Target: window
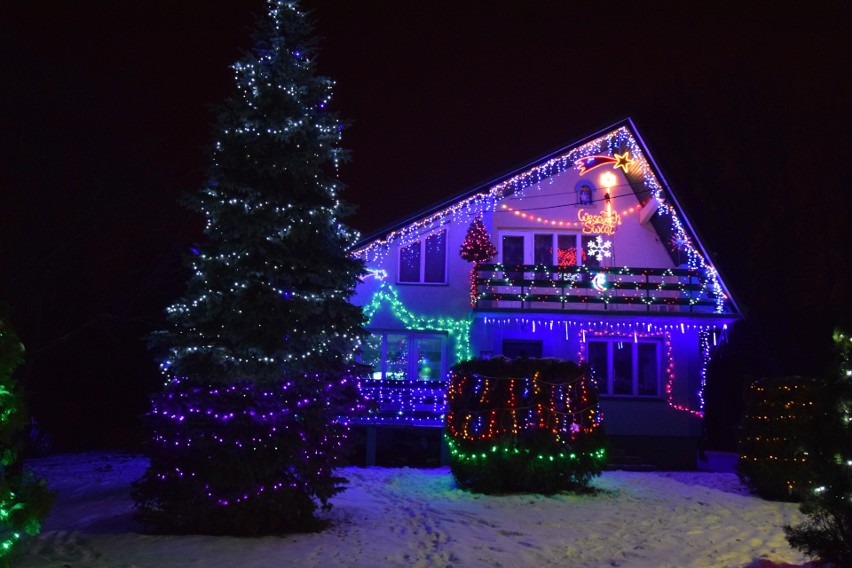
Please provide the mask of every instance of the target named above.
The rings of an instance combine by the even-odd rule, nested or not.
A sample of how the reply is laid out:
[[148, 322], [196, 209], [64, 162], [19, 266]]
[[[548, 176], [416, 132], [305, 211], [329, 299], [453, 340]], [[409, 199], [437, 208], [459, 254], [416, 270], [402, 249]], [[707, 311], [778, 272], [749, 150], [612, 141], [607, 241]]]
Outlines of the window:
[[[578, 265], [599, 266], [599, 262], [593, 257], [587, 256], [586, 250], [590, 242], [595, 240], [595, 236], [583, 235], [581, 240], [576, 233], [508, 233], [501, 236], [501, 255], [502, 263], [507, 267], [529, 264], [549, 266], [574, 266]], [[582, 245], [578, 250], [578, 244]]]
[[575, 186], [576, 198], [576, 206], [587, 206], [592, 204], [594, 188], [592, 184], [585, 180], [580, 182]]
[[613, 338], [587, 340], [587, 359], [601, 394], [624, 396], [655, 397], [660, 395], [659, 352], [659, 341], [641, 340], [637, 341], [632, 338]]
[[441, 380], [445, 377], [446, 351], [446, 335], [440, 333], [397, 331], [374, 331], [362, 342], [361, 362], [373, 366], [373, 379], [407, 380]]
[[399, 263], [398, 282], [403, 283], [417, 283], [440, 284], [446, 283], [447, 260], [446, 262], [446, 230], [441, 230], [400, 248], [399, 253]]
[[541, 358], [542, 354], [542, 341], [538, 340], [504, 340], [502, 344], [502, 354], [508, 358]]

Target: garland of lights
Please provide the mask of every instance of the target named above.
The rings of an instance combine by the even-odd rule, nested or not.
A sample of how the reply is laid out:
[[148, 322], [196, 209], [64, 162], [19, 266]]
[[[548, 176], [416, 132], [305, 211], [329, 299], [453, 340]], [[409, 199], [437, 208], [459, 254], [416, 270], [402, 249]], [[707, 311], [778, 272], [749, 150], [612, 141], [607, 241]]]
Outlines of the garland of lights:
[[[548, 382], [541, 380], [538, 372], [531, 377], [490, 377], [471, 372], [470, 374], [452, 376], [447, 396], [450, 409], [445, 417], [448, 436], [457, 441], [478, 442], [507, 437], [517, 437], [522, 431], [534, 429], [546, 429], [553, 435], [555, 440], [573, 439], [582, 432], [586, 433], [594, 431], [602, 425], [596, 402], [590, 396], [585, 375], [568, 382]], [[472, 392], [477, 398], [474, 405], [459, 408], [467, 393]], [[499, 383], [507, 383], [500, 388], [495, 387]]]
[[[325, 393], [348, 384], [354, 384], [355, 375], [348, 374], [341, 377], [328, 378], [325, 385], [317, 385], [313, 393], [296, 392], [297, 382], [291, 381], [275, 386], [252, 383], [231, 384], [223, 387], [205, 387], [195, 386], [178, 390], [182, 383], [174, 379], [171, 384], [172, 389], [152, 401], [151, 415], [161, 417], [163, 425], [151, 440], [162, 449], [188, 451], [200, 442], [221, 446], [229, 445], [237, 452], [277, 452], [283, 439], [308, 441], [310, 432], [303, 426], [299, 410], [317, 406], [330, 406]], [[266, 493], [289, 488], [304, 491], [307, 485], [285, 474], [283, 478], [257, 485], [252, 491], [244, 489], [238, 494], [214, 488], [210, 482], [203, 482], [204, 495], [217, 506], [225, 507], [242, 503]], [[202, 475], [185, 467], [155, 472], [155, 478], [163, 483], [187, 480], [199, 481]], [[251, 424], [251, 434], [245, 438], [235, 435], [227, 425], [232, 422]], [[364, 408], [360, 404], [347, 411], [348, 416], [357, 416]], [[242, 399], [245, 403], [234, 413], [233, 399]], [[318, 382], [324, 377], [318, 373], [305, 377]], [[306, 444], [302, 451], [305, 456], [316, 449]], [[344, 418], [337, 423], [348, 426]]]
[[[683, 246], [689, 268], [706, 271], [710, 287], [716, 300], [716, 311], [722, 313], [727, 299], [716, 270], [694, 245], [675, 209], [664, 197], [663, 189], [646, 158], [640, 145], [627, 127], [623, 126], [598, 138], [526, 170], [467, 198], [463, 199], [444, 209], [417, 220], [399, 229], [387, 233], [383, 238], [374, 240], [351, 253], [355, 256], [369, 262], [379, 261], [387, 255], [391, 244], [406, 245], [419, 239], [421, 234], [447, 223], [457, 223], [498, 209], [505, 198], [523, 199], [527, 190], [542, 183], [553, 183], [552, 177], [571, 169], [582, 172], [589, 165], [582, 160], [607, 154], [616, 155], [616, 166], [626, 170], [630, 167], [643, 182], [658, 204], [658, 213], [671, 219], [674, 239]], [[620, 154], [615, 153], [622, 149], [627, 150]]]
[[441, 427], [444, 423], [446, 403], [446, 381], [421, 381], [365, 379], [358, 382], [358, 387], [364, 399], [367, 410], [367, 414], [355, 416], [348, 420], [350, 424], [389, 425], [403, 425]]
[[[512, 207], [504, 203], [500, 205], [500, 209], [507, 211], [517, 216], [529, 221], [533, 221], [545, 225], [563, 228], [567, 227], [574, 228], [582, 228], [587, 226], [588, 221], [568, 221], [560, 219], [555, 219], [531, 214]], [[640, 206], [633, 206], [626, 209], [622, 210], [620, 214], [616, 212], [611, 213], [615, 224], [621, 224], [622, 218], [641, 210]], [[585, 214], [578, 213], [578, 218], [583, 219]], [[587, 230], [586, 233], [593, 233], [596, 231]]]
[[407, 308], [400, 299], [397, 289], [385, 281], [373, 295], [369, 303], [363, 308], [363, 312], [369, 324], [375, 314], [381, 306], [387, 304], [395, 317], [399, 319], [408, 330], [444, 331], [454, 340], [455, 348], [455, 361], [462, 361], [471, 358], [469, 335], [470, 336], [470, 322], [469, 318], [459, 319], [447, 317], [425, 316], [417, 316]]
[[[632, 304], [649, 306], [664, 304], [670, 305], [701, 306], [710, 304], [713, 300], [703, 299], [712, 296], [708, 287], [709, 281], [700, 272], [689, 269], [616, 268], [566, 265], [557, 267], [530, 265], [508, 266], [501, 264], [491, 264], [478, 266], [479, 274], [491, 273], [491, 276], [479, 276], [476, 280], [477, 286], [484, 286], [489, 290], [481, 293], [477, 288], [477, 299], [482, 300], [535, 302], [567, 302]], [[607, 243], [599, 242], [590, 252], [603, 258], [609, 253]], [[522, 288], [520, 292], [499, 292], [499, 287]], [[687, 298], [662, 295], [666, 293], [690, 294]], [[523, 273], [535, 273], [536, 277], [532, 280], [523, 277]], [[593, 288], [598, 294], [575, 294]], [[652, 276], [660, 279], [654, 283], [648, 279]], [[633, 295], [623, 295], [623, 291], [633, 291]], [[670, 277], [675, 281], [665, 281]], [[520, 278], [511, 275], [520, 274]]]

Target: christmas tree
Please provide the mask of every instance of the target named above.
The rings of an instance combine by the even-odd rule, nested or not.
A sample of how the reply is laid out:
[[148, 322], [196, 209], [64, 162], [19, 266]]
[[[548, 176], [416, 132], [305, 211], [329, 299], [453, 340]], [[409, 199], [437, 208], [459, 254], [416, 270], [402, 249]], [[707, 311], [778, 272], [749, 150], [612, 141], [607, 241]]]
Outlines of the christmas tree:
[[852, 350], [852, 337], [836, 331], [834, 338], [837, 354], [837, 369], [819, 391], [805, 433], [808, 457], [808, 476], [799, 510], [809, 517], [806, 522], [795, 527], [788, 525], [783, 528], [790, 545], [809, 555], [817, 557], [820, 562], [841, 566], [852, 566], [852, 456], [852, 362], [849, 357]]
[[460, 248], [460, 255], [463, 260], [476, 263], [487, 261], [497, 254], [496, 248], [490, 240], [490, 236], [485, 226], [480, 217], [476, 217], [471, 223], [469, 227], [464, 240]]
[[38, 534], [41, 520], [47, 513], [54, 498], [42, 481], [35, 479], [23, 470], [21, 460], [21, 451], [27, 424], [27, 414], [12, 373], [23, 361], [24, 349], [13, 330], [0, 319], [0, 566], [4, 564], [15, 551], [16, 546], [24, 536]]
[[460, 257], [469, 262], [473, 262], [473, 267], [470, 274], [471, 305], [475, 307], [477, 299], [476, 271], [479, 263], [488, 261], [497, 254], [497, 249], [490, 240], [490, 236], [485, 226], [480, 217], [476, 217], [471, 223], [467, 232], [464, 240], [460, 248]]
[[134, 489], [138, 518], [150, 529], [163, 532], [250, 535], [317, 529], [316, 507], [329, 508], [328, 499], [343, 489], [344, 480], [333, 473], [343, 455], [347, 430], [338, 417], [351, 414], [359, 405], [355, 380], [360, 372], [352, 357], [359, 338], [364, 335], [362, 310], [348, 302], [364, 266], [347, 255], [358, 236], [338, 221], [347, 211], [338, 194], [337, 167], [344, 155], [339, 145], [341, 124], [328, 108], [333, 82], [315, 73], [316, 44], [311, 24], [294, 1], [269, 0], [267, 16], [256, 23], [253, 49], [234, 65], [237, 92], [220, 107], [208, 184], [186, 203], [206, 219], [205, 243], [195, 248], [186, 260], [191, 273], [184, 296], [167, 309], [167, 329], [154, 335], [154, 345], [164, 350], [165, 389], [152, 401], [150, 467]]

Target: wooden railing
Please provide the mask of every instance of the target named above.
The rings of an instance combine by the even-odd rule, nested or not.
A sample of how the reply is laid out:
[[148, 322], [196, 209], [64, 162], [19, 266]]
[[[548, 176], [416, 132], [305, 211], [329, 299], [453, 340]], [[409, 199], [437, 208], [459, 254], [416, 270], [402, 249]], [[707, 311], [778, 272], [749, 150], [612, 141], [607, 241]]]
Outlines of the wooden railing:
[[355, 424], [424, 426], [443, 427], [446, 402], [446, 381], [403, 380], [389, 379], [376, 379], [364, 378], [357, 384], [366, 404], [366, 411], [357, 416], [350, 417], [348, 422]]
[[708, 278], [705, 272], [691, 269], [629, 268], [614, 268], [579, 266], [564, 266], [479, 264], [475, 272], [472, 291], [476, 308], [487, 309], [538, 309], [703, 312], [732, 313], [732, 307], [721, 290], [714, 289], [714, 281]]

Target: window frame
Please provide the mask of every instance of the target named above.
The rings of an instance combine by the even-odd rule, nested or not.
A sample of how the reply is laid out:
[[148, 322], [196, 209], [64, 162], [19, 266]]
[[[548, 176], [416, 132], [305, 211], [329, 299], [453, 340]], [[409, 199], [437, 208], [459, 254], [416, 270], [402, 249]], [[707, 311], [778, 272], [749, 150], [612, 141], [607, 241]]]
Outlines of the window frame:
[[[448, 274], [449, 270], [448, 261], [448, 244], [449, 233], [446, 227], [441, 228], [423, 234], [416, 240], [398, 247], [397, 256], [397, 271], [396, 278], [397, 284], [406, 285], [446, 285], [448, 282]], [[426, 276], [427, 258], [429, 251], [427, 244], [429, 238], [439, 234], [444, 233], [443, 260], [443, 280], [439, 281], [425, 281]], [[415, 245], [419, 246], [419, 255], [418, 280], [402, 280], [403, 254], [404, 251]]]
[[[630, 336], [613, 336], [611, 337], [596, 337], [586, 339], [584, 348], [586, 361], [591, 366], [589, 347], [591, 343], [603, 343], [607, 345], [606, 377], [595, 376], [598, 385], [599, 396], [622, 398], [659, 399], [664, 397], [663, 380], [663, 339], [654, 337], [635, 338]], [[614, 393], [615, 379], [614, 350], [617, 344], [631, 345], [631, 393]], [[655, 373], [654, 381], [655, 387], [655, 394], [640, 394], [640, 358], [639, 345], [653, 345], [655, 349]]]
[[[524, 255], [524, 265], [535, 265], [535, 255], [536, 249], [535, 245], [536, 237], [542, 235], [549, 235], [551, 239], [551, 262], [549, 266], [559, 266], [558, 252], [559, 236], [574, 236], [574, 244], [577, 251], [576, 264], [570, 266], [585, 266], [594, 268], [602, 265], [593, 257], [587, 256], [584, 262], [583, 255], [585, 242], [584, 238], [590, 236], [579, 231], [565, 230], [501, 230], [498, 234], [498, 256], [500, 263], [505, 265], [503, 242], [505, 237], [523, 237]], [[591, 236], [593, 240], [596, 235]]]
[[[370, 380], [407, 381], [436, 381], [445, 380], [448, 376], [448, 332], [434, 331], [406, 330], [391, 329], [368, 329], [369, 336], [381, 336], [380, 355], [380, 369], [374, 368]], [[428, 339], [438, 339], [440, 343], [440, 353], [441, 359], [438, 377], [425, 379], [419, 377], [419, 362], [417, 356], [417, 342], [419, 338]], [[406, 376], [402, 378], [388, 377], [388, 337], [394, 335], [406, 335], [407, 365]], [[359, 362], [363, 362], [363, 353], [358, 356]]]

